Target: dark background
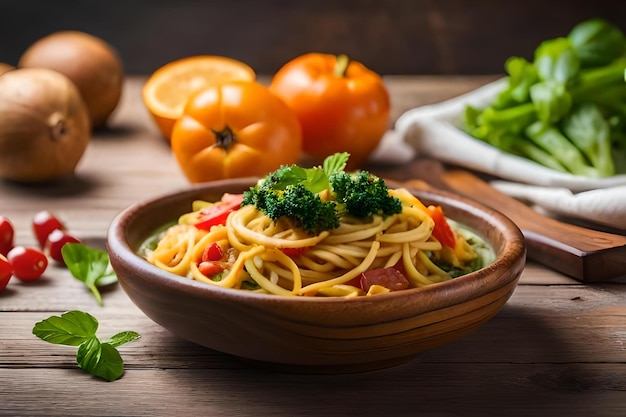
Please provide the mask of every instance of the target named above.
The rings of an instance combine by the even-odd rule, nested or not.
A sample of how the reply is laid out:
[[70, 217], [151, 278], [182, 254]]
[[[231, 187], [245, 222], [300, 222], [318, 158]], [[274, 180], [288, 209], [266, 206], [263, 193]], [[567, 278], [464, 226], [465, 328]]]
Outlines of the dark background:
[[544, 39], [566, 35], [577, 22], [593, 17], [602, 17], [626, 31], [626, 0], [551, 1], [547, 0], [500, 1], [496, 0], [257, 0], [179, 0], [75, 1], [65, 0], [0, 0], [0, 61], [15, 65], [23, 51], [34, 41], [55, 31], [68, 29], [84, 31], [103, 38], [117, 49], [124, 63], [127, 74], [146, 74], [174, 59], [197, 54], [225, 55], [245, 61], [261, 74], [271, 74], [292, 57], [308, 52], [345, 53], [383, 74], [491, 74], [503, 72], [503, 61], [512, 54], [531, 58], [535, 47]]

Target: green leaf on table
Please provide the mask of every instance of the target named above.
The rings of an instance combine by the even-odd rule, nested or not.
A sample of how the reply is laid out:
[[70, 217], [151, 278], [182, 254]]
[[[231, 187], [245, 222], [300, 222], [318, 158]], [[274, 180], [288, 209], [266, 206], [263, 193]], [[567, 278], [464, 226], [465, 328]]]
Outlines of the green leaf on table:
[[122, 358], [116, 348], [126, 343], [134, 341], [141, 336], [135, 331], [125, 331], [116, 334], [104, 342], [100, 341], [96, 335], [96, 331], [98, 327], [98, 322], [96, 318], [85, 312], [74, 310], [65, 313], [60, 316], [52, 316], [40, 322], [36, 323], [32, 331], [34, 335], [47, 342], [73, 346], [77, 346], [76, 361], [80, 368], [93, 375], [109, 381], [113, 381], [121, 377], [124, 372], [124, 366]]
[[108, 343], [101, 343], [97, 338], [93, 338], [84, 343], [79, 346], [76, 356], [77, 363], [79, 367], [93, 375], [109, 381], [113, 381], [120, 378], [124, 372], [124, 366], [123, 361], [119, 353], [115, 347]]
[[104, 342], [116, 347], [118, 347], [122, 345], [133, 341], [139, 338], [141, 336], [137, 332], [131, 331], [125, 331], [117, 334], [113, 336], [109, 339]]
[[91, 315], [85, 312], [79, 311], [69, 311], [59, 316], [52, 316], [47, 319], [40, 322], [36, 323], [33, 329], [33, 334], [45, 341], [55, 344], [59, 344], [73, 346], [77, 346], [95, 336], [98, 326], [98, 321]]
[[90, 247], [80, 243], [67, 243], [62, 248], [62, 255], [66, 265], [73, 277], [84, 283], [90, 290], [100, 305], [104, 305], [98, 287], [109, 285], [117, 281], [115, 273], [111, 266], [109, 256], [106, 251]]

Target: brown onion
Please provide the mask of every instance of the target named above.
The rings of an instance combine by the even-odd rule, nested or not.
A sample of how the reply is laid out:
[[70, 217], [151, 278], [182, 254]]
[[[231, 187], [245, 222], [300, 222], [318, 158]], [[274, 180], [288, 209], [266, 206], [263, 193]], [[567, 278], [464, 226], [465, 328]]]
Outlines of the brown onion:
[[103, 126], [116, 107], [120, 99], [123, 86], [123, 68], [121, 60], [114, 48], [103, 40], [87, 33], [76, 31], [63, 31], [53, 33], [38, 40], [25, 51], [18, 63], [18, 68], [31, 68], [36, 67], [52, 69], [65, 75], [76, 84], [88, 109], [93, 127]]
[[1, 62], [0, 63], [0, 75], [4, 74], [5, 73], [14, 69], [14, 68], [12, 65]]
[[91, 128], [87, 110], [77, 88], [66, 76], [50, 69], [15, 69], [0, 76], [0, 177], [21, 182], [42, 182], [56, 179], [74, 172], [89, 142]]

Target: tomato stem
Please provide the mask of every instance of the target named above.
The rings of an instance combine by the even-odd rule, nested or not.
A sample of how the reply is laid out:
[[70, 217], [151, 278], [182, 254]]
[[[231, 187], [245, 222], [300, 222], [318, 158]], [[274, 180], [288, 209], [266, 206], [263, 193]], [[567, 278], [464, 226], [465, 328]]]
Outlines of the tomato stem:
[[236, 140], [235, 136], [231, 129], [227, 125], [223, 130], [219, 131], [215, 130], [212, 130], [216, 137], [216, 145], [224, 149], [228, 149]]
[[344, 54], [341, 54], [337, 56], [337, 60], [334, 69], [334, 75], [338, 77], [345, 77], [346, 75], [350, 60], [348, 56]]

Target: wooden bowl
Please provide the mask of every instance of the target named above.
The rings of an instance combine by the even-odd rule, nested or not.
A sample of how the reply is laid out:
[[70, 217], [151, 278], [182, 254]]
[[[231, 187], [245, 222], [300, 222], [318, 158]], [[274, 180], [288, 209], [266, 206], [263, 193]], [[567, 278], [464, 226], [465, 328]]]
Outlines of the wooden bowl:
[[349, 298], [289, 297], [258, 294], [240, 290], [220, 288], [177, 276], [153, 266], [137, 254], [140, 244], [156, 230], [189, 210], [195, 199], [218, 200], [224, 192], [242, 192], [253, 184], [252, 178], [215, 182], [167, 195], [134, 205], [119, 214], [110, 226], [107, 241], [111, 262], [123, 289], [134, 303], [151, 319], [181, 338], [215, 350], [286, 371], [322, 373], [341, 373], [374, 370], [407, 362], [423, 351], [452, 341], [474, 330], [494, 316], [513, 293], [525, 264], [525, 250], [523, 234], [511, 221], [500, 213], [464, 198], [438, 191], [413, 191], [424, 203], [442, 205], [447, 216], [474, 230], [492, 246], [496, 254], [496, 261], [480, 270], [443, 283], [368, 297]]

